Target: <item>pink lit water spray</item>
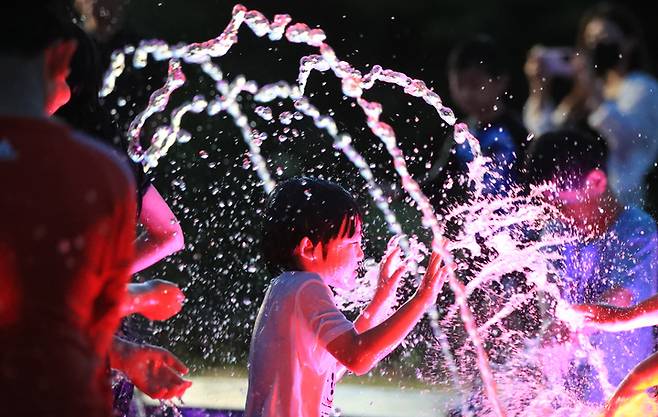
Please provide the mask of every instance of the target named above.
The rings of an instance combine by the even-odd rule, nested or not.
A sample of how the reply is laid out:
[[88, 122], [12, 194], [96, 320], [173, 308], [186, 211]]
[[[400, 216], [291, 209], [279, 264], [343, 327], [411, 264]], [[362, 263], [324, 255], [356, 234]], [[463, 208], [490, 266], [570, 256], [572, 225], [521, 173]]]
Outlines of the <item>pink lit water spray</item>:
[[[539, 229], [554, 214], [537, 200], [543, 190], [535, 188], [529, 196], [512, 187], [505, 196], [485, 196], [483, 186], [489, 160], [481, 155], [479, 143], [464, 123], [458, 123], [451, 109], [443, 105], [442, 99], [421, 80], [411, 78], [402, 73], [375, 65], [365, 74], [335, 55], [322, 29], [312, 29], [304, 23], [293, 23], [290, 15], [278, 14], [270, 21], [259, 12], [236, 4], [228, 25], [220, 35], [206, 42], [174, 45], [157, 40], [142, 41], [137, 47], [128, 46], [113, 53], [111, 66], [105, 77], [101, 96], [107, 96], [114, 90], [117, 78], [121, 76], [130, 57], [134, 68], [146, 67], [149, 57], [156, 61], [168, 61], [168, 73], [164, 85], [152, 94], [145, 109], [135, 117], [128, 130], [129, 156], [147, 170], [156, 166], [173, 144], [189, 142], [193, 135], [181, 127], [185, 113], [228, 114], [238, 128], [249, 151], [248, 155], [265, 191], [270, 192], [276, 184], [261, 153], [262, 135], [250, 126], [250, 114], [241, 106], [240, 95], [250, 95], [259, 105], [255, 110], [255, 116], [268, 121], [276, 117], [269, 103], [291, 101], [296, 112], [281, 112], [277, 122], [286, 125], [299, 118], [308, 118], [332, 139], [334, 149], [341, 152], [356, 168], [367, 185], [367, 191], [382, 214], [391, 233], [402, 236], [398, 242], [411, 258], [418, 259], [420, 244], [407, 238], [382, 188], [377, 182], [368, 162], [352, 145], [352, 139], [348, 134], [340, 132], [334, 119], [317, 108], [305, 93], [307, 82], [312, 71], [331, 73], [340, 80], [343, 95], [353, 100], [363, 113], [368, 127], [387, 149], [402, 186], [420, 212], [423, 226], [429, 229], [433, 235], [432, 249], [440, 252], [446, 263], [453, 263], [453, 251], [468, 249], [471, 253], [478, 252], [481, 244], [474, 239], [477, 235], [498, 253], [475, 277], [465, 285], [453, 271], [447, 280], [456, 300], [441, 317], [436, 307], [428, 311], [431, 327], [457, 391], [463, 390], [458, 361], [453, 355], [444, 330], [455, 317], [459, 317], [468, 339], [468, 348], [474, 353], [489, 411], [495, 416], [524, 415], [505, 404], [512, 403], [514, 398], [503, 401], [484, 343], [493, 328], [512, 313], [538, 297], [538, 291], [547, 294], [562, 307], [558, 287], [545, 280], [557, 255], [548, 253], [543, 249], [566, 242], [561, 236], [546, 237], [537, 243], [519, 244], [513, 231], [522, 227]], [[443, 219], [438, 216], [416, 180], [410, 175], [404, 155], [398, 145], [394, 128], [382, 119], [383, 106], [362, 96], [377, 83], [397, 85], [408, 95], [419, 98], [432, 107], [444, 122], [454, 127], [454, 140], [458, 143], [467, 142], [475, 157], [462, 184], [472, 186], [471, 202], [454, 208]], [[262, 85], [241, 75], [228, 80], [215, 60], [225, 55], [238, 41], [238, 29], [245, 24], [256, 36], [316, 47], [317, 53], [302, 57], [295, 84], [283, 81]], [[503, 275], [523, 269], [533, 289], [525, 294], [516, 294], [478, 327], [468, 300], [475, 290], [500, 280]], [[182, 62], [197, 65], [212, 80], [218, 94], [198, 95], [170, 111], [168, 124], [156, 128], [146, 148], [141, 146], [143, 129], [150, 116], [167, 111], [170, 95], [186, 83]], [[445, 221], [457, 219], [464, 225], [462, 232], [445, 247]], [[463, 397], [462, 414], [471, 415]], [[602, 385], [609, 390], [609, 385], [602, 370]]]

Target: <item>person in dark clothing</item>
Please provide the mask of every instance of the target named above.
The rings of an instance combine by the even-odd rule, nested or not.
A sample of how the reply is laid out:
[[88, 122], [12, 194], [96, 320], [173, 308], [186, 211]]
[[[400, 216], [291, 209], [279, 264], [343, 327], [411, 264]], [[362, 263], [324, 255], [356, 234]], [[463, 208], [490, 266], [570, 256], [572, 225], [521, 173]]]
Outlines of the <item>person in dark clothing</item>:
[[[465, 120], [470, 132], [478, 139], [481, 149], [482, 155], [491, 159], [487, 166], [488, 172], [485, 176], [485, 194], [495, 194], [504, 191], [517, 180], [517, 159], [523, 150], [528, 134], [518, 114], [507, 106], [505, 99], [508, 90], [509, 78], [508, 60], [501, 49], [490, 36], [478, 34], [461, 42], [451, 50], [448, 60], [448, 74], [451, 96], [458, 110], [465, 115]], [[473, 160], [474, 156], [468, 143], [458, 144], [451, 138], [445, 141], [441, 155], [430, 171], [427, 182], [431, 182], [442, 188], [446, 179], [457, 174], [464, 174], [467, 170], [467, 164]]]
[[[492, 38], [486, 35], [477, 35], [472, 38], [464, 40], [451, 51], [448, 61], [448, 74], [451, 96], [459, 109], [465, 114], [467, 123], [471, 132], [479, 141], [483, 155], [492, 159], [491, 168], [501, 175], [501, 179], [497, 180], [491, 179], [489, 186], [494, 188], [516, 178], [516, 161], [525, 144], [528, 134], [519, 115], [507, 106], [504, 97], [507, 92], [509, 81], [508, 61], [503, 52]], [[456, 146], [456, 157], [458, 166], [464, 170], [466, 163], [472, 161], [473, 155], [467, 143]]]

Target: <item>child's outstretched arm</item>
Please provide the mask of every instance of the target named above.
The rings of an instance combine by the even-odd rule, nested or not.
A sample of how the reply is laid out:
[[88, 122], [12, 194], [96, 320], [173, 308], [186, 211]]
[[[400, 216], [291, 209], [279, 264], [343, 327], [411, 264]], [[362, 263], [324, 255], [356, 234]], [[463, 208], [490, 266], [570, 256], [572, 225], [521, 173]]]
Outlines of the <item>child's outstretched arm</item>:
[[613, 395], [607, 403], [605, 407], [604, 417], [611, 417], [615, 416], [617, 411], [622, 409], [624, 405], [629, 403], [636, 397], [643, 394], [649, 388], [658, 385], [658, 353], [654, 353], [635, 367], [626, 377], [617, 388]]
[[448, 266], [440, 267], [441, 257], [434, 252], [431, 257], [424, 277], [415, 294], [391, 316], [380, 324], [362, 333], [358, 333], [355, 329], [343, 333], [327, 344], [327, 348], [332, 355], [349, 370], [359, 375], [366, 373], [380, 360], [394, 349], [406, 336], [420, 319], [424, 313], [435, 301], [449, 271]]
[[586, 304], [573, 306], [574, 310], [581, 314], [585, 325], [602, 330], [615, 332], [618, 331], [627, 331], [642, 327], [658, 325], [658, 295], [655, 295], [631, 307], [616, 307], [608, 305], [594, 304]]
[[179, 289], [177, 285], [171, 282], [159, 279], [155, 279], [140, 283], [132, 283], [127, 285], [127, 299], [123, 304], [121, 312], [122, 316], [139, 313], [150, 320], [166, 320], [178, 313], [181, 309], [185, 298], [183, 292]]

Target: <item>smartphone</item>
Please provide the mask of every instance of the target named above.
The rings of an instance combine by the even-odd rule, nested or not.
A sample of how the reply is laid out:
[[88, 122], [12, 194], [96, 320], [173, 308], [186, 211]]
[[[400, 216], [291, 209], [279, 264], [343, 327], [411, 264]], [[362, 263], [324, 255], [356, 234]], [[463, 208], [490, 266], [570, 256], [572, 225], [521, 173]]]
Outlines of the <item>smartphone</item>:
[[547, 75], [552, 76], [573, 77], [574, 69], [572, 63], [572, 59], [574, 55], [574, 50], [570, 47], [543, 47], [540, 51], [540, 58], [542, 62], [543, 68]]

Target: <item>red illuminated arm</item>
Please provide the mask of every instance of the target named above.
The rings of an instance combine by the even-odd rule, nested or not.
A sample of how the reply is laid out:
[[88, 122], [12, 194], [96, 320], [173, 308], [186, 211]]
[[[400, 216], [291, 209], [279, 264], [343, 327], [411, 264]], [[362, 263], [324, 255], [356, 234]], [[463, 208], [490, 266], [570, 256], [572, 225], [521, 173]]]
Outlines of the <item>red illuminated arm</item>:
[[179, 312], [185, 299], [185, 296], [176, 284], [163, 280], [155, 279], [140, 283], [136, 283], [128, 284], [127, 299], [122, 308], [122, 316], [139, 313], [150, 320], [166, 320]]
[[155, 399], [169, 399], [182, 396], [192, 383], [181, 376], [188, 373], [187, 367], [175, 356], [165, 349], [146, 344], [136, 344], [115, 336], [110, 353], [110, 364], [112, 368], [120, 370], [143, 392]]
[[[157, 190], [151, 185], [147, 189], [142, 201], [142, 208], [139, 221], [145, 228], [145, 233], [139, 236], [135, 242], [136, 254], [135, 259], [131, 267], [131, 272], [136, 273], [150, 266], [169, 255], [183, 248], [184, 244], [182, 231], [175, 216]], [[179, 312], [185, 297], [175, 283], [162, 280], [153, 280], [138, 284], [128, 284], [127, 289], [128, 295], [121, 312], [122, 316], [137, 313], [141, 314], [151, 320], [165, 320]]]
[[182, 230], [177, 219], [165, 201], [152, 184], [147, 190], [142, 200], [142, 209], [139, 221], [144, 227], [145, 233], [139, 236], [136, 242], [136, 257], [131, 269], [133, 274], [142, 270], [154, 264], [164, 258], [184, 248], [184, 240]]
[[617, 307], [610, 305], [603, 305], [599, 304], [589, 305], [577, 305], [573, 308], [582, 314], [586, 325], [607, 331], [625, 331], [643, 327], [658, 325], [658, 295], [655, 295], [631, 307]]

